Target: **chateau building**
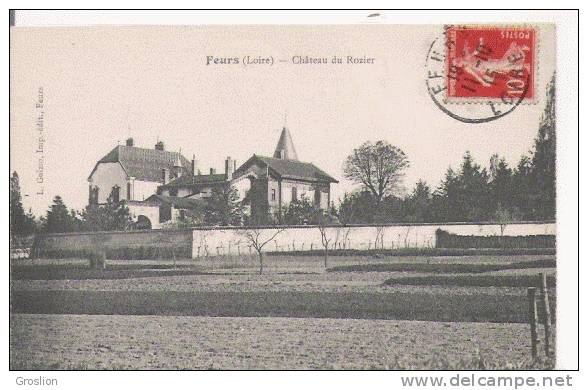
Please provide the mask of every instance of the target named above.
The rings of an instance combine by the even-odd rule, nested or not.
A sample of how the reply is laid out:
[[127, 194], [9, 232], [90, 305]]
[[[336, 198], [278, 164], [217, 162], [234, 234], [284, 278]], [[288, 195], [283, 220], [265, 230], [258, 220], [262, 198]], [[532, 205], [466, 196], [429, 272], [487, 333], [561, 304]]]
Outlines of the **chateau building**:
[[155, 193], [159, 186], [179, 177], [192, 174], [192, 164], [178, 152], [166, 151], [164, 147], [164, 143], [160, 141], [156, 144], [154, 149], [136, 147], [132, 138], [128, 138], [125, 145], [118, 145], [97, 162], [88, 178], [89, 186], [89, 204], [105, 204], [110, 195], [115, 203], [121, 200], [134, 201], [143, 201]]
[[307, 199], [322, 210], [328, 208], [331, 200], [330, 184], [339, 182], [312, 163], [299, 161], [289, 130], [284, 126], [272, 158], [254, 154], [238, 168], [235, 160], [227, 156], [223, 173], [217, 173], [212, 167], [207, 175], [197, 170], [195, 157], [191, 162], [177, 152], [165, 151], [163, 143], [159, 141], [153, 150], [134, 147], [132, 138], [128, 139], [125, 146], [118, 146], [97, 162], [88, 179], [89, 185], [89, 203], [94, 204], [105, 204], [109, 196], [116, 202], [124, 200], [137, 221], [137, 228], [158, 228], [162, 223], [180, 218], [186, 210], [200, 208], [213, 191], [231, 185], [238, 191], [239, 197], [249, 208], [251, 216], [272, 214], [277, 219], [286, 205], [293, 201]]
[[233, 175], [232, 183], [239, 192], [241, 198], [251, 205], [251, 215], [268, 213], [277, 217], [281, 215], [283, 207], [291, 202], [305, 198], [319, 208], [328, 209], [331, 199], [330, 184], [339, 182], [312, 163], [299, 161], [289, 130], [284, 127], [275, 150], [273, 157], [254, 155], [238, 168]]

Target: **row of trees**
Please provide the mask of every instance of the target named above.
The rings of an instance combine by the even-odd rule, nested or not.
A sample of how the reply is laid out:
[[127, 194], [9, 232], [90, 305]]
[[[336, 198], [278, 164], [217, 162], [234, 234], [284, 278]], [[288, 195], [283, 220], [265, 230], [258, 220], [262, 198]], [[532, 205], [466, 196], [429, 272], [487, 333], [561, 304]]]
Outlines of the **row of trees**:
[[[100, 205], [90, 204], [80, 211], [68, 208], [60, 196], [55, 196], [51, 205], [44, 216], [37, 219], [30, 210], [26, 214], [22, 205], [18, 174], [14, 171], [10, 183], [10, 226], [11, 234], [16, 237], [29, 236], [36, 232], [49, 233], [54, 233], [84, 231], [101, 231], [128, 230], [137, 228], [134, 219], [124, 201], [115, 203], [110, 196], [106, 204]], [[204, 225], [241, 225], [246, 218], [244, 208], [239, 199], [237, 191], [231, 186], [228, 186], [214, 190], [211, 198], [183, 214], [177, 221], [167, 224], [166, 227], [184, 227]]]
[[425, 181], [419, 181], [409, 195], [400, 196], [402, 179], [409, 162], [402, 150], [384, 141], [363, 144], [347, 158], [344, 168], [345, 177], [359, 185], [362, 190], [344, 196], [339, 208], [339, 219], [344, 223], [492, 221], [511, 220], [550, 220], [555, 218], [556, 171], [555, 98], [555, 78], [548, 84], [546, 104], [532, 151], [521, 157], [516, 167], [510, 167], [504, 159], [495, 154], [491, 157], [488, 168], [480, 166], [467, 151], [458, 169], [449, 168], [439, 186], [433, 190]]

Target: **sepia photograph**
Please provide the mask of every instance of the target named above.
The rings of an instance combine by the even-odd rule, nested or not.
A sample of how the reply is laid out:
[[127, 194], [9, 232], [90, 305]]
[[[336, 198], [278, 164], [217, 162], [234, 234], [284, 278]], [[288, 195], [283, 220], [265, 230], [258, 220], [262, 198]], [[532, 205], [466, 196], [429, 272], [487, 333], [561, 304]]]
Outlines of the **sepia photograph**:
[[[556, 24], [523, 19], [519, 22], [437, 23], [282, 24], [22, 26], [17, 14], [10, 28], [10, 269], [9, 370], [555, 370], [558, 366], [559, 297], [559, 263], [559, 255], [558, 195], [558, 114], [559, 79]], [[382, 17], [364, 11], [366, 22]]]

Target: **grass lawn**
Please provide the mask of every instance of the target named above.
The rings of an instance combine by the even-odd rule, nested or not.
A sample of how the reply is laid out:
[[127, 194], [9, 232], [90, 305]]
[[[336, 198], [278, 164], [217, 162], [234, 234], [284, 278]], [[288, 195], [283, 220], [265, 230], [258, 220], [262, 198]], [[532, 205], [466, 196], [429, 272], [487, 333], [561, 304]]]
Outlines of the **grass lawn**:
[[10, 369], [56, 370], [75, 369], [371, 369], [553, 369], [553, 360], [534, 362], [530, 360], [528, 327], [522, 324], [470, 323], [450, 323], [407, 321], [295, 318], [234, 318], [158, 316], [125, 316], [12, 314], [10, 320]]

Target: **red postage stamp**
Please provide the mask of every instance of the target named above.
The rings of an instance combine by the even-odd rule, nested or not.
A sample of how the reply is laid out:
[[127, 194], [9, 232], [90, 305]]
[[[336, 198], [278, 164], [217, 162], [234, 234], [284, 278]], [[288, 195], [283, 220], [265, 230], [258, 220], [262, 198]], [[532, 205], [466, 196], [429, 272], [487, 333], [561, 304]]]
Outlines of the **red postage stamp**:
[[446, 58], [447, 92], [448, 101], [457, 101], [481, 99], [499, 100], [508, 104], [523, 100], [533, 99], [535, 92], [534, 84], [535, 76], [535, 51], [536, 31], [532, 28], [524, 27], [501, 27], [487, 26], [483, 27], [451, 26], [446, 29], [446, 42], [447, 54]]

